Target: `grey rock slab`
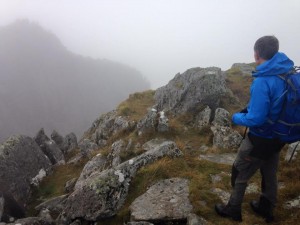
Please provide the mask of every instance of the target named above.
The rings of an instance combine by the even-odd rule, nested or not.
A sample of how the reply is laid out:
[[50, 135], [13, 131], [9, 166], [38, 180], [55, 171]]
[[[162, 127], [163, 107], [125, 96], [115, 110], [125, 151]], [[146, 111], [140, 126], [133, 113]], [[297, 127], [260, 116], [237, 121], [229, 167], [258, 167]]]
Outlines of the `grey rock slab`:
[[187, 225], [206, 225], [207, 223], [207, 221], [203, 218], [198, 216], [198, 215], [192, 213], [188, 215], [187, 220]]
[[232, 165], [235, 159], [237, 154], [235, 153], [226, 153], [222, 154], [214, 154], [200, 155], [200, 159], [205, 160], [216, 163], [224, 164], [228, 165]]
[[89, 221], [93, 221], [114, 216], [123, 205], [127, 197], [131, 181], [135, 176], [138, 169], [159, 159], [165, 156], [174, 157], [182, 156], [182, 152], [178, 148], [174, 142], [170, 141], [166, 141], [157, 147], [142, 154], [128, 161], [124, 162], [116, 167], [105, 170], [92, 173], [89, 177], [87, 177], [80, 187], [76, 188], [74, 192], [67, 198], [63, 213], [68, 219], [83, 218]]
[[163, 180], [157, 183], [149, 188], [146, 193], [134, 200], [130, 207], [131, 215], [131, 220], [136, 221], [165, 221], [172, 220], [170, 221], [182, 220], [186, 219], [193, 209], [193, 208], [189, 200], [189, 181], [185, 179], [177, 178], [173, 178], [171, 179]]

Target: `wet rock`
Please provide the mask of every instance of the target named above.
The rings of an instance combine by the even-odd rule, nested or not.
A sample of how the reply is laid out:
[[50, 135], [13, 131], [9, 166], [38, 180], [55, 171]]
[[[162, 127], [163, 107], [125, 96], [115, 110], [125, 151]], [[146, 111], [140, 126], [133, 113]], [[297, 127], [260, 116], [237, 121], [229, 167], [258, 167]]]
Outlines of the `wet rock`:
[[191, 212], [193, 208], [189, 200], [189, 184], [188, 180], [179, 178], [173, 178], [171, 179], [163, 180], [157, 183], [149, 188], [146, 193], [139, 197], [132, 203], [130, 207], [131, 215], [131, 220], [136, 221], [172, 221], [185, 220]]

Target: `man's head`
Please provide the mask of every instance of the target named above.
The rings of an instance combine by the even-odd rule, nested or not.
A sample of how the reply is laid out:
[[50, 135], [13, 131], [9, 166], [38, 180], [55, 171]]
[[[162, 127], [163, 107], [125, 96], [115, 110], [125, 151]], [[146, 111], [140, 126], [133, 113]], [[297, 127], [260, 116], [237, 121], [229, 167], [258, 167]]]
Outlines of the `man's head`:
[[278, 39], [274, 36], [263, 36], [256, 41], [254, 47], [254, 57], [257, 64], [260, 64], [265, 61], [270, 59], [278, 52], [279, 48], [279, 43]]

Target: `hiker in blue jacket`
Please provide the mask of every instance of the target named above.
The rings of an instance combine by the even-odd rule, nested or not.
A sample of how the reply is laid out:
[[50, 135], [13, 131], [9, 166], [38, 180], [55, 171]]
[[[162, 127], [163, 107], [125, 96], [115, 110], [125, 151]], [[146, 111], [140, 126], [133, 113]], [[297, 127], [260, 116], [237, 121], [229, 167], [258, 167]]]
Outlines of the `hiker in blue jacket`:
[[278, 52], [279, 48], [279, 43], [276, 37], [272, 36], [265, 36], [258, 39], [254, 46], [254, 57], [257, 65], [256, 70], [253, 74], [254, 80], [252, 83], [250, 91], [250, 101], [246, 109], [238, 113], [234, 114], [232, 120], [234, 124], [249, 127], [249, 131], [241, 145], [232, 168], [232, 173], [231, 182], [233, 189], [229, 201], [226, 205], [220, 204], [216, 204], [215, 209], [218, 214], [223, 217], [228, 217], [236, 221], [242, 221], [241, 208], [246, 187], [249, 180], [259, 168], [262, 176], [261, 189], [262, 192], [259, 200], [250, 202], [251, 207], [256, 213], [265, 218], [266, 222], [272, 222], [274, 219], [273, 212], [277, 199], [277, 171], [279, 160], [279, 153], [284, 144], [272, 136], [272, 122], [277, 120], [283, 105], [283, 98], [281, 98], [285, 89], [285, 81], [281, 79], [278, 75], [284, 74], [290, 71], [293, 67], [293, 62], [284, 53]]

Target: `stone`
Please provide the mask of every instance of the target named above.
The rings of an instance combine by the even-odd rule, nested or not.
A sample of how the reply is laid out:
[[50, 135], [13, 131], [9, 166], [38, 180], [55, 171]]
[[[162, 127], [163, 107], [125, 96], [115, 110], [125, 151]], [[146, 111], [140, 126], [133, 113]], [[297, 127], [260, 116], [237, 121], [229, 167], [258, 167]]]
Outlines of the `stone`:
[[127, 197], [131, 181], [135, 176], [139, 168], [151, 163], [165, 156], [174, 157], [182, 156], [182, 152], [177, 147], [175, 143], [171, 141], [167, 141], [156, 147], [128, 161], [126, 161], [114, 168], [112, 168], [102, 171], [95, 171], [88, 177], [85, 180], [79, 187], [75, 186], [75, 190], [67, 199], [63, 213], [69, 219], [82, 218], [88, 221], [93, 221], [114, 216], [123, 205]]
[[136, 125], [134, 121], [129, 121], [126, 117], [118, 116], [116, 110], [114, 110], [102, 115], [94, 121], [93, 125], [87, 130], [83, 136], [84, 138], [89, 137], [90, 140], [95, 143], [100, 147], [104, 147], [107, 143], [107, 139], [108, 140], [110, 136], [119, 132], [125, 131], [132, 128]]
[[224, 76], [220, 68], [214, 67], [207, 68], [193, 68], [188, 70], [182, 74], [178, 73], [168, 84], [162, 87], [157, 89], [155, 93], [155, 100], [158, 112], [163, 110], [166, 112], [170, 111], [174, 114], [182, 114], [188, 112], [197, 112], [201, 108], [206, 105], [213, 109], [217, 108], [219, 105], [221, 97], [227, 92]]
[[38, 133], [34, 139], [44, 153], [49, 159], [53, 165], [57, 164], [58, 163], [64, 164], [64, 160], [65, 161], [63, 153], [56, 143], [48, 138], [45, 134], [43, 129], [41, 129]]
[[13, 218], [21, 218], [25, 216], [25, 208], [17, 202], [11, 194], [0, 187], [0, 223], [1, 221], [6, 222], [10, 222], [10, 219]]
[[129, 222], [125, 225], [153, 225], [155, 224], [145, 221], [140, 221], [136, 222]]
[[131, 221], [172, 221], [185, 220], [191, 212], [193, 208], [189, 200], [189, 182], [187, 179], [175, 178], [163, 180], [150, 187], [145, 194], [142, 195], [133, 201], [129, 208], [131, 213]]
[[79, 189], [83, 187], [87, 178], [91, 176], [92, 176], [93, 173], [98, 173], [104, 170], [107, 162], [107, 158], [100, 154], [98, 154], [85, 164], [85, 165], [75, 185], [75, 189]]
[[208, 224], [206, 220], [203, 218], [198, 216], [198, 215], [192, 213], [188, 215], [187, 220], [187, 225], [204, 225]]
[[52, 166], [50, 161], [42, 151], [35, 141], [31, 137], [24, 136], [18, 135], [20, 136], [13, 136], [4, 142], [0, 146], [0, 164], [1, 168], [0, 173], [0, 187], [5, 187], [7, 191], [11, 193], [15, 200], [21, 204], [25, 204], [29, 200], [31, 193], [31, 187], [32, 179], [36, 177], [42, 169], [47, 173], [51, 170]]
[[157, 128], [157, 131], [162, 133], [165, 132], [169, 131], [169, 129], [168, 118], [166, 117], [164, 112], [162, 110], [160, 113], [159, 111], [159, 116]]
[[229, 115], [230, 115], [228, 111], [222, 108], [217, 108], [215, 111], [215, 115], [213, 120], [212, 123], [215, 126], [230, 127], [231, 121]]
[[214, 154], [200, 155], [200, 159], [206, 160], [209, 161], [216, 163], [224, 164], [228, 165], [232, 165], [235, 159], [237, 154], [235, 153], [225, 153], [223, 154]]
[[56, 130], [53, 130], [50, 136], [53, 141], [58, 145], [61, 150], [62, 148], [62, 147], [64, 140], [63, 136], [59, 134]]
[[99, 149], [99, 146], [90, 140], [89, 139], [85, 139], [81, 141], [78, 146], [80, 150], [82, 156], [86, 157], [90, 157], [90, 156], [95, 150]]
[[78, 147], [77, 138], [75, 134], [74, 133], [70, 133], [69, 135], [68, 133], [64, 139], [62, 146], [62, 150], [64, 153], [68, 153], [74, 150]]
[[61, 212], [64, 207], [64, 201], [67, 199], [68, 195], [66, 194], [67, 195], [63, 195], [56, 197], [52, 198], [42, 203], [35, 207], [35, 210], [40, 211], [44, 209], [48, 209], [51, 213], [56, 213], [56, 214]]
[[222, 203], [226, 205], [228, 202], [230, 197], [230, 193], [219, 188], [212, 188], [211, 192], [212, 191], [215, 194], [221, 199]]
[[74, 190], [75, 185], [77, 181], [77, 178], [72, 178], [72, 179], [67, 181], [64, 188], [65, 188], [65, 192], [68, 193], [73, 192]]
[[158, 123], [158, 117], [157, 110], [154, 108], [150, 109], [149, 108], [148, 112], [145, 117], [138, 122], [137, 125], [138, 134], [140, 135], [145, 132], [150, 131], [155, 131]]
[[142, 149], [146, 151], [148, 151], [155, 148], [160, 145], [167, 140], [163, 139], [155, 138], [157, 139], [153, 139], [149, 141], [142, 145]]
[[211, 129], [213, 133], [213, 146], [217, 147], [218, 148], [233, 149], [237, 149], [240, 145], [242, 141], [242, 137], [238, 132], [234, 130], [229, 127], [221, 126], [212, 126]]
[[111, 161], [111, 166], [114, 167], [118, 166], [121, 162], [121, 159], [120, 154], [123, 152], [125, 152], [126, 148], [125, 142], [122, 140], [118, 140], [112, 144], [111, 151], [107, 158]]
[[209, 106], [206, 106], [205, 109], [200, 112], [196, 117], [195, 122], [195, 126], [201, 130], [204, 127], [209, 126], [211, 117], [211, 113], [212, 111]]
[[15, 221], [13, 222], [15, 223], [9, 223], [6, 225], [55, 225], [55, 222], [53, 221], [49, 221], [44, 218], [40, 217], [26, 217], [28, 218], [19, 219]]
[[[288, 145], [288, 149], [285, 157], [285, 161], [290, 161], [290, 159], [293, 160], [296, 159], [298, 151], [300, 151], [300, 144], [299, 144], [300, 142], [294, 142], [296, 143], [292, 143]], [[292, 156], [293, 152], [294, 152], [293, 158]], [[295, 153], [294, 151], [295, 149]], [[292, 157], [292, 159], [290, 158]]]
[[295, 198], [289, 201], [288, 201], [284, 204], [284, 208], [286, 209], [299, 208], [300, 208], [300, 196], [299, 196]]

